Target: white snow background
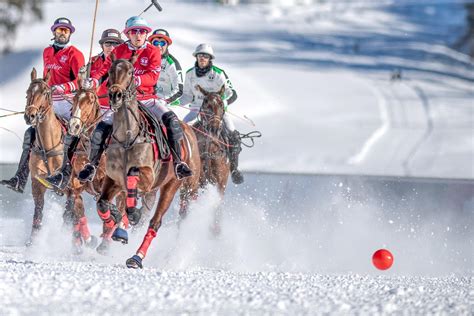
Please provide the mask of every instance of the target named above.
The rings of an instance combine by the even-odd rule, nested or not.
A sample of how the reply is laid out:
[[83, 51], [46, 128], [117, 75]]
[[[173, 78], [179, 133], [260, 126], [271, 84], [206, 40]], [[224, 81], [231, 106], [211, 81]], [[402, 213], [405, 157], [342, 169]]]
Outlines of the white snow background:
[[[178, 232], [174, 204], [151, 247], [142, 271], [128, 270], [123, 264], [140, 243], [145, 230], [130, 235], [128, 246], [115, 244], [108, 258], [89, 251], [80, 257], [70, 255], [70, 236], [61, 229], [63, 200], [50, 194], [45, 209], [45, 223], [37, 245], [26, 251], [22, 245], [30, 230], [33, 203], [29, 193], [20, 197], [0, 188], [0, 303], [0, 314], [124, 314], [325, 314], [472, 314], [474, 310], [472, 279], [473, 253], [472, 200], [461, 207], [462, 213], [438, 203], [437, 192], [413, 192], [424, 204], [406, 203], [389, 194], [376, 198], [373, 189], [357, 190], [358, 197], [351, 195], [352, 185], [334, 178], [329, 188], [319, 189], [303, 177], [253, 175], [250, 171], [298, 173], [359, 174], [473, 179], [473, 64], [468, 57], [449, 48], [464, 28], [464, 3], [443, 1], [405, 2], [375, 1], [339, 2], [283, 1], [277, 3], [230, 7], [190, 2], [160, 1], [165, 11], [158, 13], [153, 8], [143, 15], [154, 26], [169, 29], [175, 43], [170, 48], [185, 70], [193, 65], [192, 51], [199, 42], [210, 42], [217, 52], [216, 64], [227, 71], [240, 97], [230, 111], [254, 120], [256, 128], [235, 117], [240, 132], [258, 129], [264, 134], [254, 148], [242, 151], [241, 165], [247, 176], [246, 187], [231, 187], [226, 199], [222, 235], [216, 241], [209, 233], [213, 205], [218, 203], [216, 192], [209, 190], [195, 205]], [[68, 16], [77, 28], [71, 41], [88, 57], [92, 14], [95, 1], [47, 2], [44, 22], [21, 25], [14, 53], [0, 58], [0, 107], [22, 110], [31, 67], [42, 68], [41, 53], [51, 36], [49, 26], [56, 17]], [[113, 27], [121, 29], [128, 16], [141, 13], [148, 1], [100, 1], [95, 42], [104, 28]], [[11, 132], [1, 129], [1, 162], [17, 162], [22, 144]], [[393, 268], [383, 273], [374, 269], [369, 262], [374, 249], [387, 247], [396, 255]], [[2, 120], [0, 126], [22, 136], [25, 126], [22, 116]], [[100, 231], [92, 201], [88, 201], [88, 215], [94, 235]], [[391, 71], [402, 69], [402, 81], [390, 81]], [[12, 175], [12, 169], [3, 167], [2, 178]], [[94, 53], [100, 52], [96, 43]]]

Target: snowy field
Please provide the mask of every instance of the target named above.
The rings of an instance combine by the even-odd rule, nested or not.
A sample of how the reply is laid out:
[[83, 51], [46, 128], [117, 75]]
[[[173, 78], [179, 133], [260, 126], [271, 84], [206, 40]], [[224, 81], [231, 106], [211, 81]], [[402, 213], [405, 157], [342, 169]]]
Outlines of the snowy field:
[[[62, 228], [63, 199], [48, 194], [43, 229], [36, 244], [30, 248], [23, 246], [31, 227], [33, 204], [30, 192], [20, 196], [0, 186], [0, 315], [177, 314], [288, 314], [385, 314], [426, 315], [431, 314], [474, 315], [474, 230], [474, 163], [474, 66], [468, 57], [449, 48], [464, 28], [463, 2], [433, 1], [328, 1], [316, 5], [309, 1], [274, 1], [280, 4], [245, 5], [232, 7], [162, 0], [163, 14], [152, 9], [144, 15], [153, 26], [168, 28], [175, 42], [171, 48], [185, 70], [193, 65], [192, 51], [199, 42], [210, 42], [217, 53], [216, 64], [227, 70], [240, 97], [230, 110], [239, 117], [248, 116], [257, 126], [235, 117], [240, 132], [259, 130], [264, 134], [253, 149], [244, 149], [240, 161], [247, 180], [243, 186], [230, 186], [225, 202], [221, 237], [213, 238], [209, 231], [213, 208], [218, 200], [212, 189], [201, 198], [179, 230], [176, 224], [177, 206], [174, 202], [141, 270], [128, 270], [123, 262], [134, 253], [145, 231], [130, 232], [129, 245], [114, 244], [109, 256], [101, 256], [91, 249], [80, 256], [71, 255], [70, 233]], [[48, 1], [43, 23], [21, 25], [14, 54], [0, 57], [0, 107], [22, 110], [31, 67], [42, 68], [41, 51], [50, 42], [50, 24], [58, 16], [69, 16], [77, 28], [72, 41], [88, 57], [93, 1]], [[105, 27], [121, 28], [128, 17], [141, 12], [149, 1], [101, 0], [95, 41]], [[0, 120], [0, 162], [15, 162], [19, 159], [24, 122], [20, 116]], [[371, 266], [371, 254], [380, 247], [392, 250], [396, 261], [390, 270], [382, 272]], [[86, 201], [92, 232], [97, 235], [100, 227], [92, 198]], [[12, 176], [14, 165], [0, 165], [1, 179]], [[401, 70], [402, 80], [389, 80], [393, 70]], [[334, 176], [330, 174], [374, 175], [370, 177]], [[324, 174], [328, 176], [298, 175], [294, 174]], [[178, 109], [182, 117], [187, 110]], [[396, 176], [431, 178], [400, 178]]]

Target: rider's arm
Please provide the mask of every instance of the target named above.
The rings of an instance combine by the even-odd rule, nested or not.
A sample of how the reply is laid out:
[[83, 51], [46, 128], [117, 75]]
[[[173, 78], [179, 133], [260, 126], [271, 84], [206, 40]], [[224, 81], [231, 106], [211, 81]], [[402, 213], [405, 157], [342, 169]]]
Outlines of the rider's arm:
[[237, 94], [233, 87], [231, 82], [224, 70], [223, 73], [223, 77], [225, 88], [225, 94], [223, 98], [223, 100], [225, 100], [227, 104], [228, 105], [232, 104], [237, 98]]
[[184, 87], [183, 82], [182, 74], [182, 70], [180, 65], [178, 61], [172, 56], [170, 54], [169, 58], [170, 58], [172, 63], [170, 65], [170, 78], [171, 92], [169, 95], [165, 95], [164, 98], [168, 104], [173, 102], [182, 96]]
[[192, 90], [190, 77], [193, 70], [188, 70], [188, 72], [186, 74], [186, 79], [184, 84], [183, 93], [179, 100], [181, 105], [185, 106], [192, 102], [194, 98], [193, 90]]
[[85, 62], [83, 54], [78, 50], [77, 49], [72, 51], [70, 58], [71, 62], [70, 67], [71, 67], [70, 72], [70, 76], [72, 80], [63, 84], [65, 88], [65, 92], [68, 93], [78, 89], [78, 76], [80, 68], [84, 66]]
[[150, 51], [148, 65], [146, 73], [139, 75], [135, 75], [135, 83], [137, 87], [142, 86], [154, 87], [158, 81], [161, 69], [161, 55], [159, 49], [152, 49], [147, 51]]

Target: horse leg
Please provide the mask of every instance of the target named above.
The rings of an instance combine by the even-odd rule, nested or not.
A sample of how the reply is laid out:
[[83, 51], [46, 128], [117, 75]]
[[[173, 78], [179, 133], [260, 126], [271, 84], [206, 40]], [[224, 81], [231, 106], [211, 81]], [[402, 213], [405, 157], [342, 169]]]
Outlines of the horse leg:
[[73, 242], [75, 249], [78, 254], [82, 253], [82, 246], [84, 243], [86, 247], [91, 248], [95, 248], [98, 242], [95, 236], [91, 235], [87, 219], [85, 215], [85, 210], [83, 201], [80, 191], [76, 191], [73, 196], [74, 200], [74, 221], [73, 238]]
[[107, 176], [106, 176], [103, 183], [102, 188], [102, 192], [97, 203], [97, 209], [99, 217], [103, 220], [103, 232], [101, 236], [103, 238], [102, 242], [97, 249], [98, 253], [106, 254], [113, 234], [116, 229], [121, 221], [121, 215], [117, 208], [110, 202], [114, 197], [120, 190], [120, 186], [116, 184], [114, 180]]
[[128, 217], [126, 211], [126, 195], [124, 192], [120, 192], [116, 197], [116, 209], [120, 214], [121, 218], [121, 222], [117, 223], [117, 227], [114, 231], [111, 237], [113, 241], [118, 241], [124, 244], [128, 244], [128, 234], [126, 230], [129, 226], [129, 222]]
[[41, 228], [42, 224], [43, 215], [44, 201], [44, 196], [46, 189], [39, 181], [32, 177], [32, 193], [35, 207], [34, 212], [32, 227], [32, 229], [30, 237], [26, 243], [26, 246], [33, 246], [34, 240], [37, 236]]
[[74, 222], [74, 198], [72, 190], [68, 189], [66, 193], [67, 197], [66, 203], [63, 215], [63, 226], [69, 228], [73, 226]]
[[135, 255], [128, 259], [127, 258], [126, 264], [128, 268], [143, 268], [142, 261], [145, 257], [149, 247], [152, 241], [156, 236], [158, 230], [162, 222], [162, 218], [168, 209], [181, 183], [177, 181], [170, 181], [162, 187], [160, 191], [160, 195], [159, 199], [158, 204], [153, 217], [150, 222], [149, 227], [141, 245], [140, 246]]
[[140, 209], [137, 208], [137, 201], [138, 191], [137, 187], [139, 179], [140, 172], [139, 168], [133, 167], [129, 169], [127, 175], [127, 179], [126, 183], [127, 189], [126, 210], [128, 217], [129, 222], [133, 227], [139, 223], [141, 215]]
[[215, 210], [213, 223], [211, 225], [210, 230], [214, 237], [216, 237], [220, 236], [221, 232], [221, 222], [223, 210], [222, 211], [225, 189], [226, 189], [226, 185], [228, 178], [228, 173], [222, 173], [216, 175], [217, 183], [217, 188], [219, 193], [220, 199], [219, 203]]
[[185, 219], [188, 213], [189, 204], [191, 200], [195, 201], [198, 197], [199, 184], [198, 182], [190, 185], [188, 184], [183, 185], [180, 190], [180, 205], [179, 214], [180, 218], [179, 221], [181, 221]]
[[155, 203], [156, 198], [157, 190], [152, 190], [154, 191], [144, 193], [141, 198], [142, 204], [141, 209], [140, 207], [141, 218], [139, 222], [136, 226], [137, 228], [142, 227], [146, 224], [145, 223], [150, 216], [151, 210], [153, 207]]

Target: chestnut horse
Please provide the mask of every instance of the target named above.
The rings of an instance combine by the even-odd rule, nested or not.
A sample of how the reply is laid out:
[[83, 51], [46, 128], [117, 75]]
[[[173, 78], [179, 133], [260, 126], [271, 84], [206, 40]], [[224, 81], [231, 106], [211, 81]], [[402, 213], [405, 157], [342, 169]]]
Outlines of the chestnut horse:
[[[222, 136], [225, 128], [223, 118], [225, 111], [224, 104], [222, 97], [225, 91], [225, 85], [217, 92], [211, 92], [204, 90], [201, 86], [197, 85], [197, 87], [204, 97], [197, 121], [193, 126], [196, 132], [201, 160], [200, 186], [204, 188], [209, 184], [216, 186], [222, 200], [225, 192], [230, 172], [230, 163], [228, 157], [228, 145], [226, 141]], [[220, 231], [220, 209], [218, 208], [215, 213], [214, 225], [210, 229], [217, 235]], [[181, 218], [186, 216], [186, 207], [180, 209]]]
[[[79, 73], [79, 88], [73, 100], [72, 115], [68, 127], [69, 134], [80, 138], [75, 154], [73, 162], [72, 179], [67, 192], [68, 196], [68, 217], [74, 224], [74, 230], [73, 234], [77, 250], [80, 251], [83, 241], [85, 241], [87, 246], [90, 234], [85, 228], [83, 223], [87, 223], [84, 211], [84, 204], [81, 195], [83, 191], [85, 191], [96, 198], [98, 197], [105, 177], [105, 165], [106, 155], [102, 156], [93, 181], [82, 183], [76, 177], [83, 168], [85, 164], [89, 162], [88, 157], [91, 142], [90, 138], [97, 122], [101, 119], [100, 108], [98, 97], [93, 89], [83, 89], [81, 85], [83, 73]], [[122, 221], [120, 225], [123, 228], [128, 228], [128, 220], [125, 211], [125, 194], [118, 194], [117, 199], [118, 208], [122, 214]], [[111, 236], [113, 239], [124, 243], [128, 243], [128, 238], [118, 237]], [[93, 235], [94, 245], [89, 245], [94, 248], [97, 244], [96, 238]]]
[[[107, 151], [106, 176], [97, 205], [99, 215], [104, 222], [104, 242], [111, 236], [120, 220], [120, 216], [111, 203], [112, 199], [121, 191], [127, 191], [127, 213], [131, 221], [134, 216], [136, 223], [140, 216], [139, 211], [136, 207], [136, 200], [137, 192], [152, 192], [159, 189], [160, 193], [158, 203], [143, 241], [136, 254], [126, 261], [127, 267], [132, 268], [142, 268], [142, 261], [162, 222], [162, 218], [168, 209], [177, 191], [181, 188], [181, 199], [189, 199], [195, 197], [199, 188], [199, 180], [200, 160], [196, 137], [191, 128], [185, 124], [181, 123], [184, 134], [181, 144], [185, 149], [183, 153], [183, 161], [187, 163], [193, 172], [193, 176], [180, 180], [176, 179], [172, 160], [155, 159], [154, 144], [150, 137], [149, 132], [142, 117], [136, 97], [136, 89], [133, 78], [134, 70], [133, 66], [137, 56], [133, 56], [130, 61], [124, 59], [114, 60], [109, 71], [108, 88], [111, 108], [114, 112], [112, 139]], [[167, 146], [166, 141], [162, 144], [156, 144], [160, 147]], [[155, 131], [158, 135], [161, 131]]]
[[[51, 89], [48, 84], [49, 74], [43, 79], [37, 78], [37, 73], [34, 67], [31, 73], [31, 82], [27, 92], [27, 103], [25, 109], [25, 121], [35, 129], [35, 140], [33, 146], [29, 163], [29, 167], [31, 171], [32, 189], [32, 193], [35, 206], [31, 235], [26, 245], [31, 245], [40, 230], [42, 223], [44, 203], [44, 196], [47, 188], [44, 184], [44, 177], [50, 175], [62, 165], [63, 153], [63, 129], [62, 125], [55, 115], [52, 104]], [[75, 221], [81, 228], [84, 233], [89, 231], [87, 221], [84, 221], [85, 217], [76, 217]], [[71, 211], [71, 204], [68, 202], [63, 218], [67, 223], [68, 215]], [[93, 241], [89, 233], [88, 242]], [[62, 195], [64, 192], [56, 192]], [[89, 245], [94, 246], [91, 242]]]

